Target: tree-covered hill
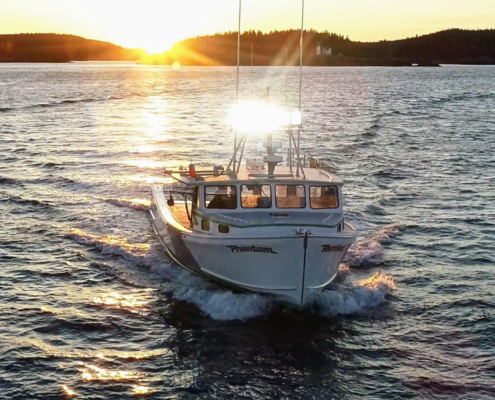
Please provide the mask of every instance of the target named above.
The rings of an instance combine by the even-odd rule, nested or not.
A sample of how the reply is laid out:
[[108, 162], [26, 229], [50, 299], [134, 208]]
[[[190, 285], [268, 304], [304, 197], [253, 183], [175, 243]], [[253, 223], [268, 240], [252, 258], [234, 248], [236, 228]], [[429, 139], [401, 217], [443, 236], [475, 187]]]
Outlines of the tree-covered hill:
[[128, 49], [106, 42], [86, 39], [72, 35], [46, 34], [15, 34], [13, 35], [0, 35], [0, 61], [9, 62], [57, 62], [80, 61], [99, 60], [118, 61], [138, 60], [143, 56], [144, 52], [137, 49]]
[[[410, 65], [414, 63], [429, 65], [437, 63], [486, 64], [495, 64], [495, 30], [480, 30], [476, 31], [453, 29], [417, 37], [394, 41], [366, 42], [355, 42], [341, 35], [327, 32], [307, 31], [304, 37], [304, 65]], [[289, 65], [297, 65], [299, 61], [299, 42], [300, 32], [296, 30], [289, 30], [266, 33], [251, 31], [243, 33], [241, 39], [241, 64], [249, 65], [251, 61], [251, 46], [254, 65], [285, 65], [287, 52]], [[167, 56], [186, 65], [234, 65], [236, 60], [237, 32], [229, 32], [221, 34], [197, 37], [178, 42]], [[326, 50], [331, 49], [332, 55], [317, 54], [317, 45]]]
[[[304, 65], [360, 66], [377, 65], [398, 66], [416, 64], [426, 65], [443, 64], [495, 64], [495, 30], [468, 30], [452, 29], [427, 35], [395, 41], [365, 42], [355, 42], [344, 36], [328, 32], [306, 31], [304, 38]], [[144, 51], [137, 49], [128, 49], [105, 42], [85, 39], [74, 35], [40, 34], [0, 35], [0, 62], [57, 62], [98, 60], [119, 61], [138, 60], [143, 63], [160, 64], [169, 64], [177, 60], [184, 65], [236, 65], [237, 32], [228, 32], [182, 40], [175, 44], [172, 50], [157, 56], [148, 56]], [[300, 32], [296, 30], [265, 32], [255, 31], [243, 32], [241, 39], [241, 65], [251, 65], [251, 54], [253, 65], [285, 65], [287, 56], [288, 65], [299, 65], [299, 44]]]

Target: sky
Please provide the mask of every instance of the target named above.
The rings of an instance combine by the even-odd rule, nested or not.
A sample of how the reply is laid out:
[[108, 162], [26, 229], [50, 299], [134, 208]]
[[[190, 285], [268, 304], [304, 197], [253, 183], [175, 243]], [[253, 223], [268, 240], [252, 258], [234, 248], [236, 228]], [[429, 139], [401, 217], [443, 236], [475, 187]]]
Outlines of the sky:
[[[107, 41], [126, 47], [137, 47], [153, 53], [169, 49], [174, 42], [187, 37], [229, 31], [237, 31], [238, 17], [238, 0], [27, 0], [0, 0], [0, 34], [15, 33], [63, 33], [79, 35], [87, 38]], [[449, 28], [478, 29], [495, 28], [495, 0], [305, 0], [305, 28], [330, 31], [348, 36], [352, 40], [363, 41], [392, 40], [430, 33]], [[241, 31], [253, 29], [264, 31], [299, 28], [301, 21], [301, 0], [242, 0], [242, 14]]]

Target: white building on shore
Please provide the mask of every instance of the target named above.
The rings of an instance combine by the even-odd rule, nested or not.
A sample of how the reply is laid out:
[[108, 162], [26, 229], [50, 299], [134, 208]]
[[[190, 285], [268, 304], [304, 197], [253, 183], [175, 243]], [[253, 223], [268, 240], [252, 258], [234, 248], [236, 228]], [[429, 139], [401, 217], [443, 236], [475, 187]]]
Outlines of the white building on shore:
[[332, 54], [332, 49], [333, 48], [329, 47], [328, 48], [322, 47], [318, 44], [316, 47], [316, 54], [318, 55], [331, 56]]

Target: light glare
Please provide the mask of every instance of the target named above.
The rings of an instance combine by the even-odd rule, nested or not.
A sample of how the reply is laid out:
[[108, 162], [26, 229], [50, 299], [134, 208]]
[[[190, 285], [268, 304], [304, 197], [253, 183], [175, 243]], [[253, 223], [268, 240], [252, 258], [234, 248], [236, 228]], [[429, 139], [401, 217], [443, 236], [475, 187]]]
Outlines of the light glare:
[[243, 102], [231, 108], [227, 120], [230, 126], [237, 131], [249, 133], [260, 133], [288, 127], [289, 126], [297, 126], [301, 124], [301, 113], [297, 110], [292, 112], [266, 103], [250, 102]]

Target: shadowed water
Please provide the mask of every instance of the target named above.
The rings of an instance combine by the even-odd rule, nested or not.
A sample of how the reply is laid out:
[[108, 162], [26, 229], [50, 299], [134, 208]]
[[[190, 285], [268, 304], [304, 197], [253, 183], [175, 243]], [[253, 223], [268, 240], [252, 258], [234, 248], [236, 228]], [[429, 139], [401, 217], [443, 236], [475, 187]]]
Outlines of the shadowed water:
[[[0, 325], [0, 399], [117, 399], [138, 397], [179, 399], [210, 398], [439, 398], [489, 399], [495, 397], [495, 313], [494, 309], [495, 225], [495, 67], [392, 68], [306, 68], [303, 87], [304, 150], [330, 163], [344, 180], [346, 219], [360, 231], [358, 241], [350, 250], [335, 282], [303, 310], [286, 308], [261, 295], [233, 293], [189, 274], [168, 259], [153, 232], [148, 215], [151, 182], [169, 183], [160, 171], [164, 165], [226, 163], [234, 141], [225, 123], [227, 109], [235, 100], [235, 69], [150, 67], [116, 63], [78, 63], [61, 65], [0, 64]], [[270, 85], [270, 103], [297, 105], [297, 69], [289, 68], [289, 95], [285, 97], [285, 68], [257, 68], [253, 76], [254, 93], [262, 95]], [[251, 79], [248, 68], [241, 70], [241, 97], [251, 97]], [[262, 152], [260, 138], [248, 141], [247, 156]]]

